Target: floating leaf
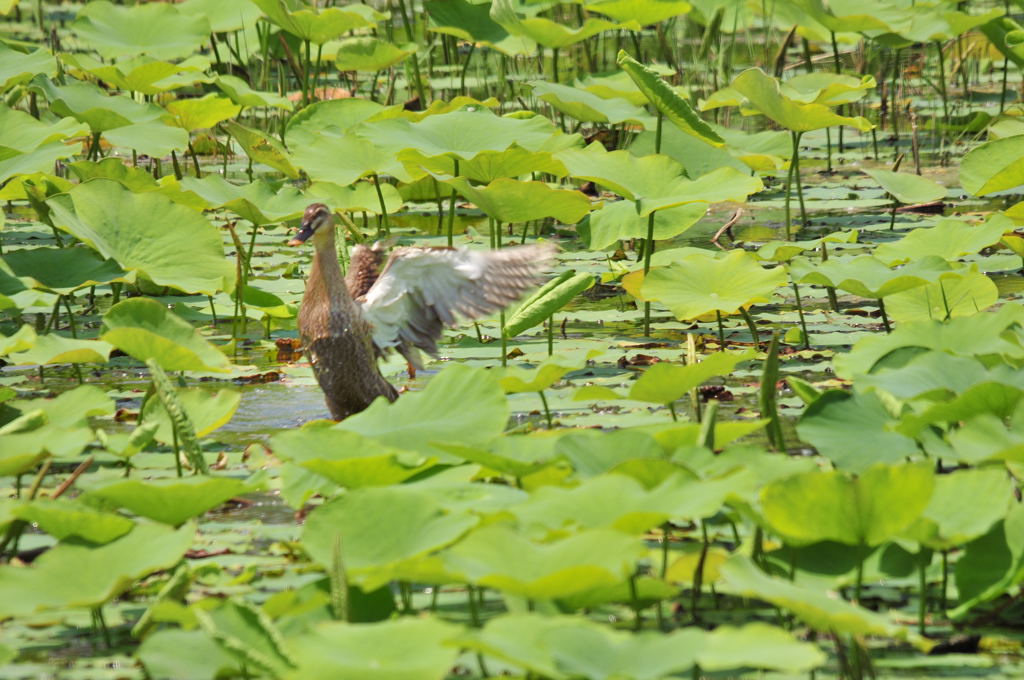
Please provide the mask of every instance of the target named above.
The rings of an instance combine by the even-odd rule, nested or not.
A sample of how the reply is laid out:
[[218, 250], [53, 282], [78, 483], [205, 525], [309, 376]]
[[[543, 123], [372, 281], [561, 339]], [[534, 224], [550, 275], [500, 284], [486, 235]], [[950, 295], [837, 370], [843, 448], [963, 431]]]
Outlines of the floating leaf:
[[911, 173], [901, 173], [880, 169], [865, 169], [864, 172], [873, 179], [899, 202], [908, 204], [923, 203], [939, 200], [945, 197], [947, 193], [945, 187], [930, 179]]
[[[178, 205], [156, 192], [133, 193], [115, 181], [99, 179], [76, 186], [69, 192], [50, 199], [49, 204], [53, 210], [55, 223], [97, 251], [101, 256], [114, 259], [126, 271], [137, 271], [157, 285], [174, 287], [187, 292], [213, 293], [232, 289], [234, 278], [233, 266], [224, 257], [223, 245], [217, 230], [204, 218], [188, 208]], [[189, 253], [186, 262], [179, 256], [183, 252]]]
[[874, 546], [884, 543], [909, 527], [922, 513], [928, 505], [934, 488], [934, 474], [928, 464], [877, 465], [865, 469], [857, 478], [844, 471], [816, 471], [797, 475], [772, 482], [761, 490], [761, 500], [764, 516], [774, 530], [788, 540], [801, 544], [832, 540], [849, 545]]
[[708, 356], [698, 363], [684, 366], [660, 361], [644, 371], [638, 380], [632, 384], [629, 393], [629, 399], [661, 404], [667, 404], [675, 401], [713, 377], [727, 375], [733, 371], [737, 364], [753, 358], [753, 352], [739, 353], [718, 352]]
[[400, 46], [377, 38], [363, 36], [361, 37], [348, 38], [340, 42], [335, 61], [336, 67], [342, 71], [362, 71], [377, 72], [391, 67], [403, 61], [416, 52], [416, 45], [412, 43]]
[[129, 479], [119, 480], [87, 491], [82, 497], [83, 501], [103, 507], [124, 508], [136, 514], [156, 521], [175, 526], [181, 525], [188, 520], [222, 504], [229, 499], [252, 490], [240, 480], [223, 477], [194, 476], [182, 478], [147, 481]]
[[1021, 150], [1020, 137], [1009, 137], [989, 141], [977, 146], [966, 154], [960, 163], [959, 174], [962, 187], [974, 195], [982, 196], [1001, 191], [1009, 190], [1024, 185], [1024, 150]]
[[105, 331], [101, 338], [141, 361], [155, 358], [165, 370], [229, 371], [230, 363], [226, 356], [198, 334], [190, 324], [172, 313], [163, 305], [151, 299], [140, 297], [122, 301], [110, 309], [103, 317]]
[[161, 59], [172, 59], [191, 55], [209, 38], [211, 31], [209, 23], [205, 17], [186, 14], [174, 6], [160, 3], [131, 6], [116, 6], [105, 0], [96, 0], [86, 4], [77, 14], [73, 27], [79, 39], [108, 59], [141, 54], [148, 54]]

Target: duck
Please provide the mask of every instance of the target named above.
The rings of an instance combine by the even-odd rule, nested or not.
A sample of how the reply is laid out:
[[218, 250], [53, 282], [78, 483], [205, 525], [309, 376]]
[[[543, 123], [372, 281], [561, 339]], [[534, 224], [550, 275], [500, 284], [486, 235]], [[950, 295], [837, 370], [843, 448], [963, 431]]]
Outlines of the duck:
[[298, 232], [287, 243], [292, 247], [311, 242], [314, 252], [297, 320], [300, 339], [333, 419], [339, 421], [369, 407], [379, 397], [394, 402], [400, 393], [381, 373], [377, 361], [392, 351], [400, 353], [413, 368], [423, 369], [421, 351], [438, 358], [438, 342], [445, 326], [454, 327], [460, 318], [471, 320], [499, 311], [520, 298], [524, 292], [538, 284], [545, 269], [552, 263], [556, 248], [550, 244], [524, 245], [490, 251], [465, 248], [399, 246], [387, 253], [390, 243], [379, 241], [370, 246], [359, 244], [352, 249], [348, 274], [343, 276], [336, 253], [334, 212], [324, 203], [314, 203], [305, 208]]

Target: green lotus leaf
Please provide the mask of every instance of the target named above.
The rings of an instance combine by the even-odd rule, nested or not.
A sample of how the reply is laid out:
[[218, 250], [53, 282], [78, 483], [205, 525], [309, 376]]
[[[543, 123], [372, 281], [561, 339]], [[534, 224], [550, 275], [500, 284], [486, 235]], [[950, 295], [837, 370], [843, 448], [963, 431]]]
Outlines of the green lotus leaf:
[[637, 680], [652, 680], [680, 674], [694, 666], [698, 652], [705, 640], [704, 632], [692, 627], [665, 633], [644, 632], [632, 634], [607, 628], [585, 618], [562, 615], [542, 615], [534, 613], [503, 614], [488, 621], [482, 630], [472, 630], [458, 640], [460, 645], [522, 668], [532, 675], [561, 679], [582, 677], [606, 680], [617, 678], [633, 678]]
[[42, 365], [72, 363], [106, 363], [114, 346], [102, 340], [68, 338], [51, 333], [38, 337], [31, 348], [9, 355], [9, 361], [16, 365]]
[[285, 138], [290, 147], [297, 148], [318, 143], [324, 136], [335, 137], [343, 137], [346, 132], [360, 123], [372, 118], [387, 117], [389, 109], [383, 105], [367, 99], [355, 98], [347, 98], [316, 102], [304, 108], [291, 117], [286, 127]]
[[399, 119], [383, 120], [367, 124], [355, 130], [359, 135], [375, 144], [394, 150], [413, 149], [426, 156], [446, 155], [468, 160], [485, 151], [503, 151], [515, 144], [530, 151], [543, 151], [558, 133], [549, 120], [539, 115], [523, 119], [498, 116], [484, 108], [475, 111], [459, 110], [429, 116], [416, 122]]
[[1019, 67], [1024, 67], [1024, 42], [1019, 39], [1022, 29], [1019, 23], [1009, 17], [1003, 16], [994, 19], [980, 26], [979, 29], [998, 50], [1006, 58], [1013, 62]]
[[682, 166], [667, 156], [657, 155], [639, 157], [625, 150], [609, 152], [600, 144], [595, 142], [584, 149], [567, 149], [556, 154], [556, 158], [564, 163], [571, 176], [595, 182], [619, 194], [628, 200], [635, 201], [644, 197], [671, 195], [680, 184], [684, 182]]
[[764, 623], [754, 622], [739, 627], [721, 626], [706, 635], [704, 644], [698, 653], [697, 659], [701, 668], [711, 672], [745, 667], [766, 668], [793, 673], [805, 672], [826, 663], [827, 658], [821, 650], [813, 644], [797, 640], [792, 633]]
[[[297, 310], [295, 306], [287, 304], [278, 296], [251, 285], [245, 285], [242, 291], [241, 300], [246, 307], [258, 310], [270, 317], [284, 319], [297, 317]], [[231, 297], [237, 298], [239, 290], [237, 287]]]
[[956, 470], [950, 474], [938, 475], [935, 480], [935, 488], [931, 500], [919, 519], [905, 531], [907, 536], [936, 550], [951, 549], [983, 536], [1000, 520], [1006, 516], [1013, 498], [1012, 483], [1001, 466], [984, 468]]
[[160, 3], [132, 6], [117, 6], [105, 0], [97, 0], [87, 4], [78, 14], [73, 25], [75, 32], [81, 41], [108, 59], [141, 54], [148, 54], [160, 59], [173, 59], [191, 55], [209, 38], [211, 31], [209, 23], [205, 17], [186, 14], [174, 6]]
[[[730, 87], [730, 91], [740, 94], [752, 108], [754, 112], [764, 115], [783, 127], [795, 132], [804, 132], [836, 125], [847, 125], [863, 131], [869, 131], [874, 125], [862, 117], [847, 117], [836, 114], [825, 104], [800, 102], [789, 97], [782, 91], [779, 81], [767, 75], [759, 67], [746, 70], [734, 79]], [[736, 103], [735, 98], [717, 98], [713, 96], [702, 106], [702, 110]]]
[[864, 172], [873, 179], [899, 202], [908, 204], [923, 203], [939, 200], [945, 197], [947, 192], [945, 187], [930, 179], [909, 173], [901, 173], [880, 169], [865, 169]]
[[[146, 635], [134, 655], [152, 677], [200, 678], [220, 675], [243, 674], [244, 662], [239, 661], [216, 642], [209, 634], [201, 630], [187, 630], [180, 628], [163, 628]], [[189, 649], [188, 654], [182, 655], [181, 649]], [[211, 0], [221, 4], [227, 4], [220, 0]]]
[[364, 411], [346, 419], [334, 427], [377, 439], [393, 447], [434, 455], [438, 451], [432, 446], [433, 442], [460, 443], [470, 445], [486, 443], [503, 432], [508, 418], [508, 405], [500, 384], [482, 368], [474, 368], [460, 364], [451, 364], [432, 379], [423, 391], [411, 393], [394, 403], [379, 399]]
[[323, 622], [290, 641], [298, 662], [298, 668], [281, 676], [289, 680], [304, 680], [314, 678], [335, 678], [339, 680], [382, 680], [404, 678], [422, 680], [443, 680], [455, 662], [459, 649], [453, 642], [461, 628], [435, 618], [401, 618], [390, 621], [370, 624], [352, 624], [341, 622]]
[[37, 336], [34, 328], [27, 324], [23, 324], [17, 331], [10, 335], [0, 336], [0, 356], [5, 356], [11, 353], [27, 350], [36, 342]]
[[[341, 186], [332, 182], [314, 182], [307, 191], [307, 196], [317, 198], [326, 204], [333, 210], [353, 213], [362, 212], [377, 215], [381, 212], [380, 198], [377, 194], [375, 186], [370, 181], [358, 181], [347, 186]], [[385, 208], [389, 214], [399, 212], [405, 203], [398, 188], [389, 183], [381, 183], [380, 188]]]
[[[178, 388], [176, 397], [196, 430], [196, 437], [202, 437], [225, 425], [235, 413], [241, 400], [241, 393], [236, 390], [226, 389], [215, 392], [202, 388]], [[170, 444], [174, 442], [173, 424], [160, 399], [148, 399], [139, 418], [148, 424], [157, 423], [155, 438], [163, 443]]]
[[66, 164], [68, 167], [81, 182], [99, 178], [115, 180], [131, 191], [138, 192], [155, 191], [161, 187], [150, 173], [140, 168], [125, 165], [119, 158], [109, 157], [99, 161], [77, 161]]
[[28, 568], [17, 566], [0, 566], [0, 617], [23, 616], [45, 609], [72, 607], [97, 607], [109, 601], [127, 589], [140, 578], [150, 573], [171, 567], [179, 562], [195, 538], [195, 526], [190, 524], [174, 529], [157, 524], [139, 524], [122, 537], [98, 547], [93, 547], [83, 543], [62, 543], [44, 553]]
[[[735, 594], [764, 600], [787, 610], [816, 630], [863, 635], [879, 635], [906, 640], [922, 646], [923, 641], [907, 629], [890, 621], [888, 617], [854, 605], [826, 592], [805, 588], [784, 580], [771, 577], [763, 572], [747, 556], [735, 555], [718, 568], [725, 582], [719, 587]], [[815, 511], [810, 517], [819, 517], [821, 512]]]
[[167, 157], [173, 151], [186, 149], [189, 142], [188, 133], [181, 128], [156, 122], [127, 125], [104, 132], [104, 137], [113, 145], [132, 149], [142, 154], [157, 158]]
[[116, 281], [129, 282], [134, 278], [126, 272], [112, 259], [104, 259], [89, 248], [38, 248], [9, 251], [1, 257], [15, 275], [31, 281], [34, 287], [61, 294], [68, 294], [82, 287], [109, 283]]
[[[99, 179], [76, 186], [67, 193], [51, 198], [48, 204], [53, 210], [55, 224], [90, 246], [104, 257], [114, 259], [126, 271], [137, 272], [158, 285], [172, 287], [188, 292], [200, 292], [209, 294], [233, 288], [234, 272], [231, 263], [224, 258], [223, 245], [219, 233], [206, 219], [189, 208], [176, 204], [156, 192], [133, 193], [115, 181]], [[188, 252], [187, 261], [182, 261], [181, 252]]]
[[208, 174], [201, 178], [185, 177], [178, 183], [181, 190], [191, 192], [198, 196], [207, 204], [208, 208], [221, 208], [226, 209], [255, 225], [265, 225], [299, 217], [310, 201], [297, 190], [291, 186], [279, 187], [262, 179], [243, 185], [232, 184], [218, 174]]
[[107, 63], [95, 59], [85, 54], [62, 55], [62, 60], [69, 66], [86, 72], [118, 89], [152, 95], [192, 85], [199, 82], [211, 82], [211, 78], [204, 73], [211, 64], [205, 56], [196, 55], [178, 63], [157, 60], [147, 57], [138, 57], [113, 63]]
[[831, 107], [854, 102], [863, 98], [869, 89], [873, 89], [877, 84], [873, 76], [865, 75], [859, 77], [821, 71], [797, 75], [782, 82], [780, 88], [783, 94], [793, 100], [804, 104], [815, 103]]
[[96, 85], [78, 81], [61, 86], [37, 78], [34, 82], [50, 102], [51, 110], [57, 115], [71, 117], [87, 125], [94, 132], [104, 132], [128, 125], [157, 122], [168, 114], [160, 107], [151, 103], [139, 103], [124, 95], [108, 94]]
[[896, 33], [909, 28], [913, 13], [910, 7], [902, 6], [881, 0], [829, 0], [826, 4], [825, 0], [795, 0], [794, 4], [807, 13], [807, 15], [833, 32], [870, 31], [874, 33]]
[[367, 36], [342, 39], [339, 45], [335, 60], [335, 67], [342, 71], [363, 71], [374, 72], [387, 69], [403, 61], [411, 55], [416, 54], [416, 43], [410, 43], [399, 45], [383, 40]]
[[[525, 446], [508, 446], [508, 440], [498, 439], [491, 447], [470, 447], [453, 444], [438, 444], [444, 451], [460, 459], [481, 465], [487, 470], [491, 470], [520, 479], [538, 472], [552, 464], [553, 452], [544, 448]], [[538, 440], [531, 436], [530, 443], [534, 443]]]
[[211, 93], [201, 98], [195, 99], [180, 99], [167, 103], [165, 107], [174, 117], [174, 124], [190, 132], [195, 130], [212, 128], [218, 123], [232, 118], [240, 112], [241, 106], [226, 98]]
[[969, 543], [955, 566], [955, 578], [960, 600], [958, 606], [949, 612], [950, 617], [956, 620], [961, 619], [976, 606], [1000, 596], [1020, 580], [1024, 567], [1024, 509], [1018, 504], [1013, 504], [1006, 517], [983, 536]]
[[319, 426], [307, 426], [297, 430], [289, 430], [278, 433], [271, 440], [272, 449], [278, 458], [289, 461], [329, 479], [333, 482], [349, 489], [398, 484], [423, 471], [434, 463], [434, 458], [416, 454], [384, 444], [374, 439], [351, 432]]
[[287, 152], [279, 141], [259, 130], [245, 126], [233, 121], [223, 123], [223, 128], [238, 142], [252, 161], [266, 165], [281, 172], [288, 177], [294, 179], [299, 178], [299, 172], [290, 162]]
[[536, 51], [536, 43], [525, 36], [513, 35], [490, 17], [490, 5], [470, 2], [466, 0], [425, 0], [424, 7], [429, 16], [428, 30], [453, 36], [460, 39], [475, 43], [481, 43], [509, 56], [531, 54]]
[[794, 281], [839, 288], [861, 297], [877, 299], [929, 284], [950, 269], [950, 265], [942, 258], [930, 256], [917, 259], [900, 268], [892, 269], [875, 257], [866, 255], [857, 257], [833, 257], [824, 262], [814, 262], [805, 258], [795, 258], [790, 265], [790, 272]]
[[141, 361], [156, 359], [165, 370], [218, 371], [225, 372], [230, 370], [230, 363], [225, 355], [201, 336], [191, 325], [154, 300], [142, 297], [125, 300], [110, 308], [103, 318], [104, 332], [101, 338]]
[[[448, 512], [428, 493], [403, 486], [390, 486], [355, 489], [322, 505], [310, 513], [303, 530], [302, 545], [313, 560], [328, 568], [335, 562], [336, 550], [340, 549], [347, 573], [365, 589], [374, 589], [402, 572], [403, 565], [449, 545], [478, 523], [479, 518], [465, 511]], [[380, 517], [387, 517], [388, 532], [380, 532]]]
[[957, 37], [1002, 16], [1003, 8], [994, 8], [983, 14], [971, 15], [955, 10], [948, 10], [944, 8], [930, 7], [924, 11], [913, 11], [910, 28], [900, 32], [900, 37], [910, 44], [914, 43], [949, 40]]
[[109, 395], [101, 389], [92, 385], [81, 385], [52, 398], [10, 401], [8, 404], [24, 411], [39, 409], [46, 415], [45, 423], [60, 428], [87, 427], [89, 417], [114, 415], [114, 403]]
[[701, 119], [691, 105], [654, 72], [628, 55], [625, 51], [620, 51], [617, 58], [618, 65], [631, 77], [636, 85], [661, 114], [681, 130], [714, 146], [720, 146], [725, 142], [708, 124]]
[[250, 0], [261, 9], [269, 20], [297, 38], [318, 45], [322, 45], [349, 31], [364, 28], [372, 28], [388, 16], [367, 5], [352, 4], [341, 7], [331, 7], [324, 9], [317, 9], [287, 0]]
[[926, 320], [930, 319], [943, 320], [960, 316], [974, 316], [995, 304], [999, 299], [999, 291], [992, 279], [977, 270], [974, 264], [971, 269], [943, 273], [937, 280], [926, 285], [891, 295], [886, 302], [886, 308], [891, 319], [900, 322]]
[[439, 177], [443, 175], [458, 176], [478, 182], [486, 184], [500, 178], [518, 178], [535, 173], [546, 173], [563, 178], [567, 173], [565, 166], [548, 151], [530, 151], [514, 144], [508, 148], [500, 151], [482, 151], [469, 160], [458, 159], [445, 155], [428, 156], [416, 150], [406, 149], [399, 152], [398, 157], [407, 167], [411, 164], [415, 169], [411, 173], [425, 170]]
[[768, 269], [761, 267], [753, 256], [741, 250], [734, 250], [721, 258], [699, 255], [687, 256], [677, 265], [652, 269], [644, 279], [640, 289], [642, 299], [664, 303], [678, 319], [691, 319], [717, 311], [727, 314], [732, 314], [757, 302], [767, 302], [775, 290], [785, 284], [785, 272], [779, 267]]
[[[57, 121], [46, 123], [37, 120], [27, 113], [0, 105], [0, 160], [14, 155], [14, 152], [31, 152], [42, 146], [62, 141], [69, 137], [79, 136], [87, 133], [86, 126], [79, 124], [72, 118], [63, 118]], [[70, 152], [74, 152], [74, 147], [65, 147]]]
[[891, 416], [878, 396], [870, 392], [849, 392], [842, 390], [831, 390], [826, 392], [809, 406], [800, 419], [796, 429], [801, 437], [816, 447], [819, 453], [832, 461], [836, 466], [855, 471], [863, 470], [872, 464], [884, 462], [893, 463], [915, 454], [919, 450], [913, 440], [899, 433], [896, 428], [898, 421]]
[[692, 8], [691, 4], [682, 0], [597, 0], [584, 3], [587, 11], [597, 13], [619, 22], [631, 24], [630, 30], [639, 30], [643, 27], [653, 25], [665, 20], [688, 13]]
[[501, 372], [498, 379], [504, 391], [508, 394], [527, 392], [537, 392], [548, 388], [560, 380], [568, 373], [581, 368], [580, 364], [556, 355], [547, 358], [543, 363], [536, 367], [530, 368], [515, 366], [506, 367]]
[[533, 492], [528, 500], [509, 509], [524, 530], [534, 532], [541, 528], [541, 537], [550, 532], [575, 531], [581, 529], [611, 528], [628, 534], [639, 535], [670, 520], [695, 520], [714, 515], [721, 507], [730, 491], [729, 484], [692, 480], [686, 473], [679, 471], [652, 488], [647, 488], [631, 477], [623, 474], [606, 474], [593, 477], [572, 488], [545, 486]]
[[73, 535], [94, 544], [107, 543], [122, 536], [132, 530], [135, 525], [131, 520], [113, 513], [100, 511], [76, 500], [60, 499], [35, 499], [20, 506], [16, 511], [16, 516], [22, 520], [36, 524], [44, 531], [60, 541]]
[[185, 0], [175, 5], [181, 13], [191, 16], [201, 16], [207, 19], [213, 32], [218, 33], [226, 33], [242, 29], [252, 29], [262, 14], [261, 9], [254, 4], [245, 0]]
[[718, 352], [708, 356], [698, 363], [684, 366], [667, 362], [659, 362], [646, 369], [639, 379], [632, 384], [628, 398], [636, 400], [660, 404], [667, 404], [675, 401], [713, 377], [729, 375], [739, 363], [753, 358], [753, 352], [737, 353]]
[[394, 176], [403, 181], [409, 181], [415, 178], [406, 172], [406, 168], [396, 157], [392, 149], [387, 146], [353, 135], [321, 137], [315, 145], [300, 145], [293, 148], [291, 159], [295, 165], [303, 170], [315, 181], [328, 182], [343, 186], [347, 186], [366, 176], [377, 174]]
[[931, 500], [935, 482], [932, 467], [926, 464], [873, 465], [855, 477], [845, 471], [814, 471], [775, 481], [764, 487], [761, 492], [762, 513], [773, 529], [787, 540], [799, 545], [828, 540], [837, 541], [848, 545], [873, 546], [879, 545], [900, 534], [919, 518]]
[[944, 452], [952, 459], [971, 464], [978, 464], [989, 461], [1024, 461], [1024, 436], [1021, 436], [1024, 411], [1018, 406], [1008, 424], [999, 416], [991, 412], [986, 412], [974, 415], [956, 429], [947, 434], [949, 450]]
[[125, 509], [133, 513], [168, 525], [177, 526], [220, 505], [231, 498], [252, 490], [241, 480], [224, 477], [194, 476], [188, 477], [148, 481], [129, 479], [118, 480], [87, 490], [81, 497], [82, 501], [98, 507]]
[[980, 361], [971, 357], [959, 357], [940, 352], [927, 351], [922, 353], [915, 352], [913, 357], [903, 365], [883, 366], [872, 372], [857, 377], [858, 388], [863, 390], [872, 389], [881, 390], [901, 400], [909, 400], [919, 398], [933, 400], [960, 393], [978, 383], [986, 381], [991, 375]]
[[521, 17], [517, 14], [513, 0], [493, 0], [491, 4], [490, 15], [493, 20], [513, 35], [526, 37], [545, 47], [555, 49], [572, 45], [605, 31], [618, 28], [619, 24], [596, 18], [587, 18], [579, 28], [572, 28], [547, 18], [535, 16]]
[[450, 570], [462, 574], [472, 583], [497, 589], [505, 593], [544, 600], [577, 594], [598, 586], [616, 584], [633, 572], [635, 561], [644, 552], [637, 538], [609, 529], [586, 530], [553, 543], [536, 543], [505, 527], [488, 526], [474, 531], [444, 554], [444, 562]]
[[507, 318], [503, 331], [506, 337], [514, 337], [539, 324], [561, 309], [578, 294], [592, 287], [595, 283], [593, 275], [586, 273], [576, 273], [570, 270], [551, 280], [521, 302], [519, 306]]
[[31, 151], [22, 153], [14, 152], [5, 159], [0, 161], [0, 185], [17, 176], [52, 171], [56, 162], [73, 156], [77, 152], [75, 148], [59, 142], [54, 142], [42, 146]]
[[867, 336], [858, 341], [851, 352], [838, 356], [835, 365], [837, 375], [851, 380], [860, 374], [877, 370], [884, 366], [901, 365], [894, 360], [900, 357], [906, 362], [918, 348], [938, 350], [956, 356], [998, 356], [1001, 361], [1017, 364], [1024, 356], [1024, 346], [1007, 331], [1024, 322], [1024, 310], [1018, 305], [1004, 305], [996, 311], [967, 318], [951, 318], [948, 322], [926, 321], [901, 324], [891, 334]]
[[583, 89], [566, 85], [551, 83], [541, 80], [533, 80], [526, 83], [532, 87], [533, 95], [550, 104], [554, 109], [582, 122], [617, 124], [625, 122], [641, 122], [650, 118], [646, 112], [624, 100], [604, 99]]
[[[589, 244], [591, 249], [604, 249], [621, 240], [647, 237], [649, 217], [637, 215], [636, 204], [628, 201], [607, 202], [603, 207], [591, 213], [589, 223]], [[699, 222], [707, 214], [708, 206], [705, 202], [693, 202], [655, 212], [653, 235], [655, 240], [668, 240], [680, 235]]]
[[1008, 190], [1024, 185], [1024, 156], [1019, 137], [1009, 137], [988, 141], [972, 149], [962, 158], [959, 171], [960, 181], [965, 190], [975, 195], [982, 196], [996, 192]]
[[271, 92], [255, 91], [247, 82], [235, 76], [229, 75], [219, 75], [215, 81], [216, 86], [237, 104], [243, 107], [270, 107], [290, 110], [294, 107], [288, 99]]
[[824, 243], [837, 243], [846, 244], [858, 242], [859, 234], [857, 230], [836, 232], [820, 238], [797, 241], [770, 241], [757, 249], [756, 254], [759, 259], [766, 261], [785, 262], [804, 252], [816, 250]]
[[537, 181], [524, 181], [508, 178], [496, 179], [484, 187], [473, 186], [464, 178], [453, 178], [445, 181], [489, 216], [501, 223], [521, 223], [551, 217], [563, 223], [574, 224], [583, 218], [590, 210], [590, 199], [578, 190], [551, 189], [546, 183]]
[[244, 600], [234, 598], [211, 610], [198, 609], [194, 615], [201, 628], [225, 649], [230, 651], [244, 667], [253, 667], [269, 673], [276, 678], [282, 678], [295, 664], [275, 624], [263, 610]]
[[0, 93], [4, 93], [16, 86], [27, 82], [39, 74], [51, 77], [57, 73], [57, 67], [56, 61], [51, 51], [39, 46], [30, 52], [24, 52], [12, 49], [5, 43], [0, 43]]
[[1006, 231], [1012, 230], [1012, 221], [997, 214], [992, 216], [981, 225], [973, 225], [965, 221], [954, 219], [942, 219], [935, 226], [915, 229], [911, 231], [898, 241], [881, 243], [874, 251], [874, 256], [888, 264], [903, 263], [925, 256], [933, 255], [951, 261], [967, 255], [978, 253], [983, 249], [998, 243]]

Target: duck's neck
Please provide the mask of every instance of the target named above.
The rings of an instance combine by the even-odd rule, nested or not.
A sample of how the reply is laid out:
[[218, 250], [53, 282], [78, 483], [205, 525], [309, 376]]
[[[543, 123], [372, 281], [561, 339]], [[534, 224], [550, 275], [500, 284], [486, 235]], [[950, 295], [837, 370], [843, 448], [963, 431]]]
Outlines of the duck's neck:
[[324, 291], [329, 300], [335, 300], [343, 296], [348, 297], [348, 292], [346, 288], [339, 264], [333, 232], [332, 228], [322, 236], [318, 234], [315, 238], [314, 243], [315, 250], [309, 280], [313, 282], [322, 282]]

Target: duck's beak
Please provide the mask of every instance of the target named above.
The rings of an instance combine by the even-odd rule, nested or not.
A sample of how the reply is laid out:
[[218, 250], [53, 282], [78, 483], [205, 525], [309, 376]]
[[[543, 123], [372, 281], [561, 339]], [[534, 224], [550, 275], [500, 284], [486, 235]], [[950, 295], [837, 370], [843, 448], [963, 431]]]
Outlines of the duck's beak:
[[303, 221], [299, 231], [287, 244], [290, 246], [297, 246], [302, 244], [314, 235], [315, 230], [309, 222]]

